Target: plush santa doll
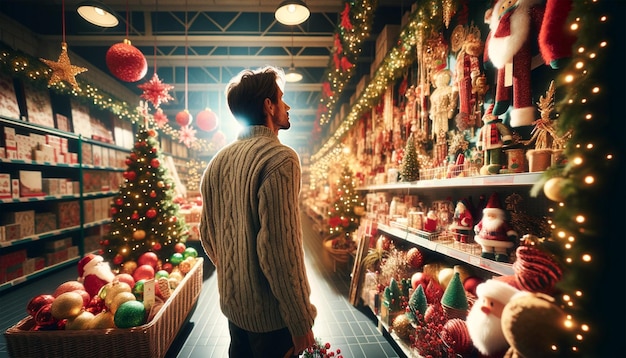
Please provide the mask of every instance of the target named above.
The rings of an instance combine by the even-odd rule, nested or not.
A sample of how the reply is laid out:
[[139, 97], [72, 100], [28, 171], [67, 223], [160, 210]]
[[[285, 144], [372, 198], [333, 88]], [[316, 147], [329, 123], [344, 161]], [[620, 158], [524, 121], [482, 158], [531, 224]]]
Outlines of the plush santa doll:
[[485, 13], [485, 22], [489, 24], [490, 31], [487, 37], [485, 49], [485, 61], [489, 61], [497, 69], [497, 73], [494, 115], [500, 115], [506, 113], [512, 101], [513, 108], [510, 114], [512, 127], [531, 125], [535, 118], [535, 109], [533, 105], [531, 89], [531, 78], [533, 46], [538, 46], [544, 62], [554, 69], [560, 68], [564, 59], [571, 56], [572, 48], [575, 38], [566, 28], [566, 21], [572, 6], [572, 0], [547, 0], [544, 5], [542, 0], [497, 0], [492, 8]]
[[101, 288], [108, 283], [112, 282], [115, 276], [107, 262], [105, 262], [102, 256], [91, 254], [86, 254], [78, 263], [78, 281], [83, 283], [85, 289], [91, 297], [93, 297], [98, 294]]
[[473, 344], [481, 354], [490, 357], [502, 357], [507, 350], [509, 346], [504, 334], [501, 324], [503, 310], [512, 297], [520, 291], [507, 283], [493, 279], [491, 279], [479, 284], [476, 288], [476, 293], [477, 299], [471, 308], [466, 318], [467, 329]]
[[481, 246], [482, 250], [481, 257], [500, 262], [509, 262], [509, 257], [508, 250], [513, 247], [518, 236], [506, 220], [506, 213], [500, 206], [499, 199], [495, 191], [489, 199], [486, 206], [483, 210], [483, 215], [481, 220], [474, 226], [475, 236], [475, 241]]

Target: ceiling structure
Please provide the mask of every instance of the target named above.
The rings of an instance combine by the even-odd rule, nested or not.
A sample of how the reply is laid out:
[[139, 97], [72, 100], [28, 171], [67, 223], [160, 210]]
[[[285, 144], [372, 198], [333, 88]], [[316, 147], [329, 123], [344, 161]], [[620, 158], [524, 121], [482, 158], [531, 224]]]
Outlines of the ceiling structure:
[[[18, 22], [48, 43], [61, 43], [64, 34], [70, 52], [77, 55], [105, 73], [110, 74], [106, 64], [106, 53], [111, 46], [127, 38], [147, 59], [148, 73], [141, 81], [130, 83], [113, 78], [138, 96], [143, 92], [136, 86], [149, 80], [156, 71], [162, 82], [175, 86], [170, 94], [174, 99], [161, 106], [172, 122], [177, 112], [187, 109], [194, 115], [207, 107], [217, 112], [224, 127], [224, 118], [230, 116], [223, 93], [226, 83], [243, 68], [255, 68], [269, 64], [288, 69], [292, 63], [304, 77], [300, 82], [286, 84], [285, 102], [292, 107], [290, 111], [292, 126], [289, 132], [290, 144], [304, 150], [308, 146], [322, 92], [322, 86], [332, 59], [333, 41], [345, 2], [341, 0], [312, 0], [307, 2], [312, 14], [303, 24], [291, 26], [282, 25], [275, 20], [274, 11], [280, 0], [109, 0], [101, 1], [116, 13], [121, 22], [114, 28], [104, 28], [93, 25], [82, 19], [75, 10], [79, 0], [1, 0], [0, 13]], [[379, 0], [370, 37], [365, 40], [352, 80], [353, 87], [364, 74], [369, 74], [374, 52], [376, 35], [385, 24], [399, 24], [403, 15], [415, 0]]]

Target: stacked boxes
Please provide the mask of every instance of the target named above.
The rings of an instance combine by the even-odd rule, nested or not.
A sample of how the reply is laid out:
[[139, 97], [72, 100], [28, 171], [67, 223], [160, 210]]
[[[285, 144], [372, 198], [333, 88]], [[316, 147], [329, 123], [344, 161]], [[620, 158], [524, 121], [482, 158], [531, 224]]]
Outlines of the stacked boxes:
[[45, 261], [48, 266], [60, 263], [69, 259], [69, 258], [77, 256], [77, 251], [74, 255], [70, 256], [70, 252], [75, 250], [70, 248], [72, 247], [72, 238], [64, 238], [46, 242], [44, 247], [45, 255]]
[[38, 234], [53, 231], [57, 229], [57, 214], [50, 212], [46, 212], [42, 213], [35, 213], [35, 233]]
[[58, 228], [61, 229], [80, 225], [80, 208], [79, 201], [64, 201], [56, 204], [57, 210], [56, 210], [58, 217]]
[[25, 249], [19, 250], [6, 254], [0, 255], [0, 283], [8, 282], [17, 278], [24, 276], [23, 266], [23, 262], [27, 259], [27, 253]]
[[25, 211], [9, 212], [5, 214], [2, 219], [2, 223], [5, 227], [8, 225], [15, 224], [19, 225], [20, 238], [31, 236], [35, 234], [35, 210], [27, 210]]

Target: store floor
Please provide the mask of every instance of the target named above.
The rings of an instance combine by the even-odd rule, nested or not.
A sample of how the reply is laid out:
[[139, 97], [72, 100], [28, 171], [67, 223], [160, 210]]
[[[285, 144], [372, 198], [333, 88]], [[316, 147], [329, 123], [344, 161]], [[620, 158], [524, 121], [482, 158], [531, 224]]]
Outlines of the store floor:
[[[312, 300], [319, 312], [313, 331], [322, 342], [331, 344], [331, 349], [341, 349], [341, 354], [346, 358], [381, 358], [404, 357], [395, 351], [391, 342], [379, 331], [370, 311], [366, 308], [356, 308], [347, 301], [349, 289], [351, 268], [346, 264], [338, 263], [336, 268], [326, 252], [322, 249], [321, 238], [312, 228], [310, 220], [303, 214], [303, 221], [306, 261], [312, 292]], [[189, 318], [189, 322], [182, 328], [166, 357], [181, 357], [226, 358], [229, 341], [227, 322], [219, 309], [216, 279], [212, 265], [206, 259], [204, 270], [204, 284], [195, 309]], [[26, 316], [25, 307], [29, 299], [38, 294], [52, 292], [59, 283], [76, 278], [76, 270], [73, 266], [40, 279], [18, 286], [6, 293], [0, 294], [0, 328], [3, 332]], [[5, 338], [0, 336], [0, 358], [8, 358]]]

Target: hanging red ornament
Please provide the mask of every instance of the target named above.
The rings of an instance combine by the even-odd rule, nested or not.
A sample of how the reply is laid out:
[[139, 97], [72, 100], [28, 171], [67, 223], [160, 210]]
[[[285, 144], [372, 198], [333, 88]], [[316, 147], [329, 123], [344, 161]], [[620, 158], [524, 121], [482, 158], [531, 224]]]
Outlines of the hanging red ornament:
[[126, 82], [135, 82], [140, 80], [146, 75], [148, 67], [146, 59], [142, 52], [132, 45], [129, 39], [124, 39], [123, 43], [117, 43], [110, 47], [106, 54], [106, 64], [110, 72], [117, 78]]
[[173, 99], [168, 92], [175, 87], [174, 86], [162, 83], [158, 76], [156, 72], [155, 72], [152, 78], [147, 82], [136, 86], [144, 91], [139, 97], [151, 102], [155, 108], [159, 107], [161, 103], [167, 103], [168, 101]]
[[121, 198], [117, 198], [115, 202], [117, 204], [115, 205], [121, 206], [123, 204], [123, 200]]
[[155, 137], [157, 136], [157, 132], [153, 129], [149, 129], [148, 131], [147, 129], [147, 133], [149, 137]]
[[153, 250], [156, 251], [157, 251], [161, 250], [162, 246], [160, 243], [154, 243], [156, 244], [152, 245]]
[[217, 126], [218, 120], [217, 114], [208, 108], [197, 114], [196, 119], [197, 126], [202, 130], [208, 132], [215, 130]]
[[155, 158], [151, 160], [150, 164], [153, 168], [157, 168], [160, 166], [160, 162], [159, 159]]
[[136, 161], [137, 157], [137, 154], [133, 152], [133, 153], [130, 154], [130, 158], [132, 161]]
[[157, 153], [158, 149], [155, 147], [154, 147], [150, 149], [150, 152], [154, 154], [155, 153]]
[[215, 146], [216, 148], [220, 148], [224, 146], [226, 142], [226, 138], [223, 132], [221, 131], [217, 131], [212, 137], [211, 141]]
[[139, 213], [138, 215], [137, 211], [134, 211], [132, 215], [131, 214], [131, 219], [135, 220], [139, 219]]
[[125, 163], [127, 166], [132, 164], [133, 163], [131, 159], [130, 158], [126, 158]]
[[116, 265], [120, 265], [123, 261], [123, 256], [121, 254], [117, 254], [113, 259], [113, 263]]
[[108, 239], [103, 239], [105, 240], [101, 240], [100, 244], [102, 245], [100, 246], [108, 246], [110, 242]]
[[118, 211], [117, 208], [113, 207], [109, 209], [111, 210], [110, 211], [111, 215], [113, 215], [117, 214]]
[[153, 190], [152, 190], [149, 195], [151, 198], [155, 198], [157, 195], [155, 191]]
[[178, 112], [175, 118], [176, 122], [182, 127], [185, 127], [191, 124], [193, 118], [189, 111], [186, 108], [185, 110]]
[[146, 215], [147, 217], [152, 219], [152, 218], [156, 217], [157, 213], [158, 212], [154, 209], [152, 208], [147, 210]]

